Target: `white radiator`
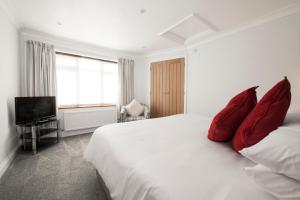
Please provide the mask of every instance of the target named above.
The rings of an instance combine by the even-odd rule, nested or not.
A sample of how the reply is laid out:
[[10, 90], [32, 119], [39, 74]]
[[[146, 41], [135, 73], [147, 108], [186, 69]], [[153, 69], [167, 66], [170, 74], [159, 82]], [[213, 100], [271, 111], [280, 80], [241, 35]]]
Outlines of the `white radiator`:
[[61, 115], [63, 128], [64, 131], [69, 131], [85, 129], [94, 128], [102, 126], [108, 124], [117, 122], [117, 111], [115, 107], [103, 107], [101, 108], [88, 108], [72, 109], [68, 110], [68, 109], [62, 111]]

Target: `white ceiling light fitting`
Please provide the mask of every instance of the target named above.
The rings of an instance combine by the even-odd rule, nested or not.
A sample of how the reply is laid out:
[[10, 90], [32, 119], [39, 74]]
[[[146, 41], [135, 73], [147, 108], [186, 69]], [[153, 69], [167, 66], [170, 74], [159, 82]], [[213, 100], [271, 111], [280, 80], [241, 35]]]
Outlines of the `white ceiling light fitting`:
[[140, 12], [142, 14], [146, 13], [146, 9], [141, 9]]
[[190, 15], [189, 15], [178, 22], [161, 33], [159, 34], [160, 36], [168, 39], [180, 44], [185, 44], [186, 41], [191, 38], [204, 36], [211, 33], [219, 31], [218, 30], [218, 28], [214, 25], [204, 18], [195, 13], [194, 13]]

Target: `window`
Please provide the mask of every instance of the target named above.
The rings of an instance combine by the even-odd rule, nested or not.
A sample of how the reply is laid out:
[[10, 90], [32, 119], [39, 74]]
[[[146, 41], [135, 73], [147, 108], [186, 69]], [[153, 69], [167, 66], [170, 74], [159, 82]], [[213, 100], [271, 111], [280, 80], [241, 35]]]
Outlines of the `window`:
[[57, 79], [57, 95], [58, 103], [59, 107], [76, 107], [92, 105], [99, 105], [116, 104], [117, 100], [118, 74], [118, 68], [116, 63], [107, 61], [103, 61], [99, 59], [88, 58], [84, 57], [69, 55], [61, 53], [56, 53]]

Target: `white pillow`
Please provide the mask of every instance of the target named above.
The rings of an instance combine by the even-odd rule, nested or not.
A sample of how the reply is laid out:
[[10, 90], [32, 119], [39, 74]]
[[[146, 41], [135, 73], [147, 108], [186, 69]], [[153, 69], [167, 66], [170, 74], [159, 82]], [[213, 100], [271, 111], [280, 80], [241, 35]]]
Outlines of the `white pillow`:
[[240, 153], [249, 159], [256, 163], [261, 164], [269, 168], [275, 172], [280, 173], [300, 181], [300, 131], [295, 130], [283, 127], [279, 127], [278, 129], [274, 131], [258, 143], [250, 147], [242, 149]]
[[280, 174], [275, 173], [266, 167], [262, 165], [257, 165], [253, 167], [247, 167], [246, 166], [245, 171], [248, 176], [252, 177], [255, 182], [264, 190], [268, 192], [274, 196], [280, 199], [300, 199], [300, 182], [297, 181], [293, 179]]
[[130, 116], [137, 116], [141, 115], [144, 111], [144, 107], [135, 99], [133, 99], [129, 104], [125, 106], [125, 108]]

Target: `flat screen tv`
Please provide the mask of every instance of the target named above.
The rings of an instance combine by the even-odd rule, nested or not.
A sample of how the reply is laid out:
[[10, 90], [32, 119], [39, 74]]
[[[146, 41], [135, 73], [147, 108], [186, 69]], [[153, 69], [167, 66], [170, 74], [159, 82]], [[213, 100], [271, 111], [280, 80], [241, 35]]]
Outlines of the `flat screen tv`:
[[36, 122], [50, 118], [56, 116], [56, 100], [54, 96], [44, 96], [42, 97], [16, 97], [15, 100], [15, 110], [16, 124], [22, 124]]

